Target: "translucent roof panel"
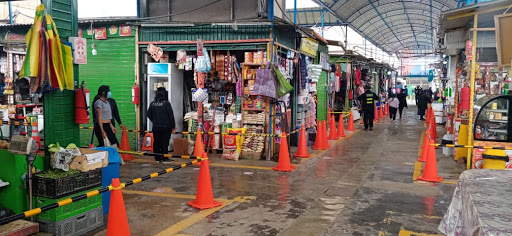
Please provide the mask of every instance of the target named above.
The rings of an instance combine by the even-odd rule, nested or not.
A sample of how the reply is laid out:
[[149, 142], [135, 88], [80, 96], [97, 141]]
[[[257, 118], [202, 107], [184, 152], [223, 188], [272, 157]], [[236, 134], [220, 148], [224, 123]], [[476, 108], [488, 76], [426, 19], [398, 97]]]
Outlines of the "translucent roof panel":
[[334, 16], [338, 20], [349, 25], [355, 30], [372, 43], [389, 53], [395, 53], [399, 56], [407, 57], [416, 52], [423, 54], [434, 51], [435, 39], [434, 35], [440, 19], [441, 12], [453, 9], [457, 7], [457, 0], [313, 0], [318, 4]]

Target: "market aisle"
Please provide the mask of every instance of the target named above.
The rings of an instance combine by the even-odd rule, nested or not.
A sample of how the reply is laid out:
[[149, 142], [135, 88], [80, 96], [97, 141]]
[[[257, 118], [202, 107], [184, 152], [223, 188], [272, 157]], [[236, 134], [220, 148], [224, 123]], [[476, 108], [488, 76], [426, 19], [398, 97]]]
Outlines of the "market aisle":
[[[403, 120], [392, 123], [387, 119], [376, 123], [373, 131], [359, 131], [341, 142], [323, 155], [303, 161], [294, 172], [286, 173], [272, 171], [267, 167], [274, 166], [274, 162], [257, 161], [262, 168], [234, 168], [212, 165], [211, 171], [214, 195], [225, 203], [224, 207], [200, 212], [186, 205], [186, 201], [194, 197], [197, 178], [197, 168], [186, 168], [128, 188], [124, 192], [127, 211], [132, 235], [171, 235], [177, 233], [181, 235], [292, 235], [398, 235], [401, 229], [417, 232], [434, 234], [441, 216], [448, 206], [455, 184], [441, 184], [437, 185], [413, 183], [412, 177], [421, 134], [425, 129], [415, 115], [415, 108], [407, 110]], [[161, 165], [129, 163], [122, 168], [121, 179], [126, 180], [160, 169]], [[448, 179], [455, 180], [462, 169], [449, 158], [438, 154], [440, 175]], [[236, 164], [246, 165], [254, 162], [242, 160]], [[103, 230], [95, 235], [105, 235]]]

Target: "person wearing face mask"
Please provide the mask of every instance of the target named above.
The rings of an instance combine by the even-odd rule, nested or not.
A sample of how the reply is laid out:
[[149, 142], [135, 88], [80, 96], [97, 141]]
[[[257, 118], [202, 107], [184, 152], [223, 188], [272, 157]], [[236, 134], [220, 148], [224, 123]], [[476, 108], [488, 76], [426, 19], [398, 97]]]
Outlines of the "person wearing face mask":
[[104, 141], [107, 138], [111, 146], [118, 147], [118, 141], [115, 135], [117, 131], [113, 124], [112, 125], [113, 114], [111, 105], [108, 100], [110, 98], [111, 94], [109, 86], [105, 85], [99, 86], [98, 92], [93, 101], [94, 111], [93, 109], [94, 125], [95, 134], [98, 140], [98, 147], [102, 147], [106, 145]]
[[116, 127], [115, 121], [116, 123], [116, 120], [120, 127], [122, 127], [122, 123], [121, 120], [120, 115], [117, 104], [114, 98], [112, 98], [112, 94], [110, 90], [107, 95], [108, 99], [107, 100], [110, 105], [111, 106], [113, 119], [111, 120], [114, 127]]

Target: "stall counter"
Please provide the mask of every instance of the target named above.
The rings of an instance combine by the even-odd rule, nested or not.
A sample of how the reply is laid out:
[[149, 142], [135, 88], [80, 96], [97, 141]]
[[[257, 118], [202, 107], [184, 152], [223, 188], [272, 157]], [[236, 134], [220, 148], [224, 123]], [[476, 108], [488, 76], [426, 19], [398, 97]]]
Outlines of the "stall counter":
[[[0, 207], [11, 209], [17, 214], [21, 213], [29, 209], [28, 198], [28, 191], [24, 182], [25, 176], [27, 169], [26, 157], [23, 155], [16, 155], [11, 153], [5, 149], [0, 149], [0, 179], [10, 184], [0, 188]], [[35, 169], [42, 171], [44, 170], [44, 158], [36, 155], [36, 159], [34, 162]]]

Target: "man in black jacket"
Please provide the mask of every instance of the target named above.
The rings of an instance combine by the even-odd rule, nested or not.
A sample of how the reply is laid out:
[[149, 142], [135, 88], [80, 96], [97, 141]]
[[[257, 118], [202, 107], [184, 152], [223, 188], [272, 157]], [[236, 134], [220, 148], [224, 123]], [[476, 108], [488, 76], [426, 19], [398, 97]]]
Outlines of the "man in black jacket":
[[360, 101], [363, 111], [364, 126], [364, 130], [368, 130], [368, 128], [373, 131], [373, 122], [374, 118], [375, 102], [379, 100], [379, 97], [373, 92], [372, 92], [370, 87], [369, 86], [365, 86], [365, 93], [364, 93], [358, 97], [359, 102]]

